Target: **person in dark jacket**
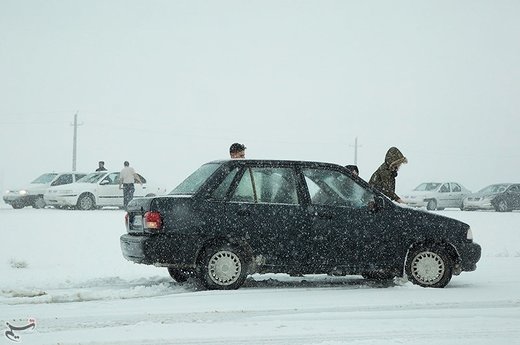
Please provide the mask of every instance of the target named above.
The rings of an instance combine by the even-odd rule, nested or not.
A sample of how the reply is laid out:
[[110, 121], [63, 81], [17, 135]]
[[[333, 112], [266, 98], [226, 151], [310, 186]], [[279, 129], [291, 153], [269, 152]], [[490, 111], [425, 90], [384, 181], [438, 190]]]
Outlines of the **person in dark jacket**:
[[390, 199], [400, 203], [404, 203], [400, 197], [395, 192], [395, 179], [398, 174], [398, 171], [401, 165], [408, 162], [406, 157], [401, 153], [399, 149], [395, 147], [391, 147], [386, 154], [384, 163], [374, 172], [369, 181], [369, 184], [377, 189], [390, 198]]
[[104, 164], [104, 161], [99, 161], [98, 164], [98, 168], [94, 171], [98, 172], [100, 171], [104, 171], [108, 170], [104, 167], [105, 162]]

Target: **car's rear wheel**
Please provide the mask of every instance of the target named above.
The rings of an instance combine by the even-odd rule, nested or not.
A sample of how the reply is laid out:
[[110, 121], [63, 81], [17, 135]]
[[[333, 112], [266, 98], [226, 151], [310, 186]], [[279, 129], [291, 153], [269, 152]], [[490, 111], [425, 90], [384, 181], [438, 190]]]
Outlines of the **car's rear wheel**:
[[453, 262], [447, 252], [442, 246], [436, 245], [432, 245], [428, 246], [422, 246], [411, 250], [408, 254], [405, 269], [408, 279], [413, 283], [425, 287], [430, 287], [441, 288], [446, 286], [449, 282], [451, 280], [453, 268]]
[[437, 201], [434, 199], [432, 199], [428, 201], [427, 206], [426, 205], [427, 210], [436, 210], [437, 208]]
[[505, 212], [509, 211], [509, 206], [506, 200], [500, 200], [496, 205], [495, 207], [496, 211], [501, 212]]
[[242, 250], [228, 243], [210, 247], [205, 250], [199, 271], [199, 277], [202, 283], [206, 288], [211, 289], [229, 290], [239, 288], [245, 281], [247, 274], [247, 263]]
[[34, 201], [32, 206], [37, 209], [44, 208], [46, 205], [45, 201], [43, 197], [44, 196], [38, 196]]
[[14, 209], [20, 209], [26, 206], [22, 203], [13, 202], [11, 205], [13, 208]]
[[80, 210], [89, 210], [94, 208], [95, 206], [95, 202], [93, 196], [90, 194], [86, 193], [79, 196], [77, 203], [76, 208]]
[[171, 277], [177, 282], [179, 283], [183, 283], [187, 281], [194, 273], [192, 270], [178, 269], [179, 268], [168, 267], [168, 272]]

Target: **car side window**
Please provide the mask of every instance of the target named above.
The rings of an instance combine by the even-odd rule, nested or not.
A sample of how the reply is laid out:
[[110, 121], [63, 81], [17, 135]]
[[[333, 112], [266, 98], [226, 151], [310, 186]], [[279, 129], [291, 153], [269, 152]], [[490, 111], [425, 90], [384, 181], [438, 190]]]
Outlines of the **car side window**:
[[452, 191], [455, 192], [461, 192], [461, 188], [458, 184], [454, 183], [452, 183]]
[[237, 202], [250, 202], [274, 204], [298, 204], [298, 199], [295, 174], [293, 169], [289, 168], [252, 167], [245, 170], [230, 200]]
[[51, 183], [51, 186], [57, 186], [67, 184], [69, 184], [73, 182], [73, 179], [72, 174], [64, 174], [60, 176], [57, 179]]
[[518, 193], [520, 190], [519, 186], [514, 185], [516, 186], [511, 186], [509, 190], [509, 191], [514, 193]]
[[362, 187], [349, 177], [337, 171], [322, 169], [305, 169], [303, 172], [308, 189], [310, 198], [312, 204], [320, 205], [337, 206], [356, 208], [367, 206], [369, 202], [374, 200], [374, 195]]
[[241, 179], [240, 180], [229, 201], [238, 202], [255, 202], [256, 197], [255, 196], [256, 193], [253, 188], [252, 179], [252, 172], [250, 168], [246, 168]]
[[85, 174], [75, 174], [75, 181], [77, 181], [87, 175]]
[[210, 197], [215, 200], [224, 200], [226, 197], [228, 191], [239, 170], [239, 168], [234, 168], [234, 169], [230, 171], [219, 185], [213, 192]]
[[254, 185], [257, 193], [257, 202], [262, 203], [287, 204], [298, 204], [298, 198], [296, 186], [296, 180], [294, 170], [290, 168], [252, 168]]
[[[119, 173], [111, 173], [105, 177], [101, 182], [105, 182], [105, 184], [113, 185], [118, 184], [119, 184]], [[109, 183], [106, 183], [107, 182]]]
[[442, 193], [446, 193], [450, 192], [450, 188], [448, 183], [446, 183], [442, 185], [440, 189], [441, 194]]

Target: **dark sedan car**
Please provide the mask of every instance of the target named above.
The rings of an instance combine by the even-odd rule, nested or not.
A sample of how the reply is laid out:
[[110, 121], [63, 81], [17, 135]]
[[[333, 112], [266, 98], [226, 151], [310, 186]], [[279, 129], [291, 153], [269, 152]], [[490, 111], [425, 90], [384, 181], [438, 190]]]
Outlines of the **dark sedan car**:
[[326, 274], [338, 275], [357, 274], [376, 279], [389, 279], [406, 274], [413, 283], [426, 287], [444, 287], [454, 275], [474, 270], [481, 254], [481, 247], [473, 242], [471, 228], [463, 222], [435, 214], [398, 206], [343, 167], [335, 164], [313, 162], [262, 160], [230, 160], [211, 162], [203, 165], [166, 196], [135, 199], [129, 203], [126, 218], [127, 233], [120, 237], [122, 253], [126, 259], [139, 263], [167, 267], [170, 274], [176, 281], [182, 282], [193, 276], [210, 289], [234, 289], [240, 287], [248, 275], [253, 273]]
[[463, 200], [463, 210], [495, 210], [499, 212], [505, 212], [520, 209], [520, 184], [504, 183], [499, 184], [495, 184], [487, 186], [478, 192], [470, 195]]

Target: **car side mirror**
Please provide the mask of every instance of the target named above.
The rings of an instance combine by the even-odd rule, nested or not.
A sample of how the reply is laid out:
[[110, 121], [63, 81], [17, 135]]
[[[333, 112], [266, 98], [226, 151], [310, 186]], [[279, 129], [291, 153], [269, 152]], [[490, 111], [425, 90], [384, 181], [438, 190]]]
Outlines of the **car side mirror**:
[[102, 180], [100, 183], [100, 185], [107, 185], [111, 182], [107, 180], [106, 180]]

